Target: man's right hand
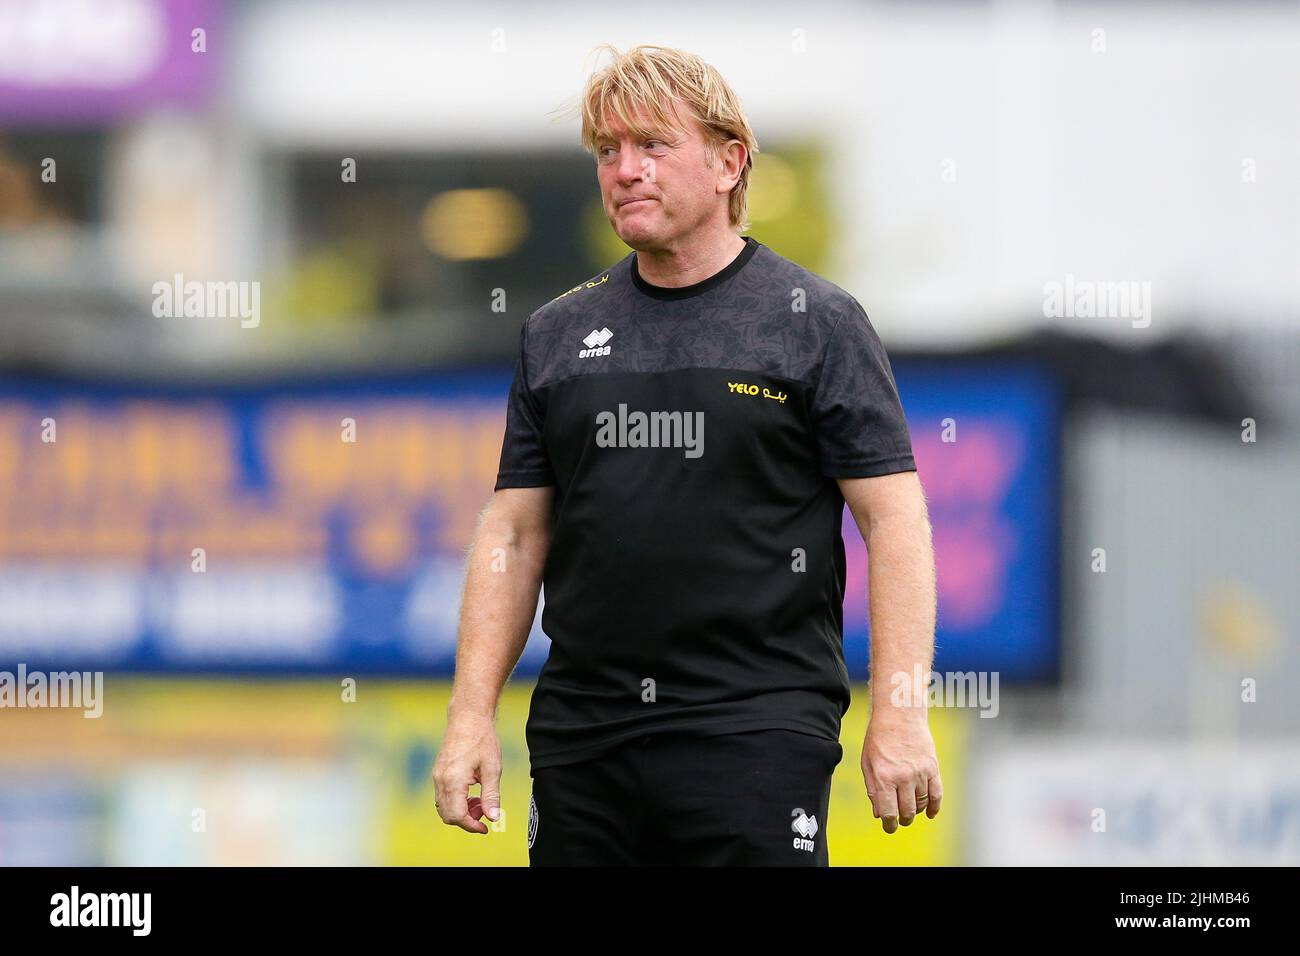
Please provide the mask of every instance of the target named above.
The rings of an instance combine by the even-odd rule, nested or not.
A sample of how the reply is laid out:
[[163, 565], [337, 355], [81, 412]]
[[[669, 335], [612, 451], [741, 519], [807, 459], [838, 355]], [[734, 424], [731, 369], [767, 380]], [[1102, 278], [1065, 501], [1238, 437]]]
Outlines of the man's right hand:
[[[460, 827], [468, 832], [486, 834], [490, 828], [480, 820], [485, 816], [493, 822], [500, 818], [500, 794], [501, 760], [500, 745], [491, 718], [485, 715], [461, 715], [451, 719], [432, 772], [435, 789], [435, 804], [443, 823]], [[469, 787], [475, 783], [481, 784], [481, 795], [469, 796]]]

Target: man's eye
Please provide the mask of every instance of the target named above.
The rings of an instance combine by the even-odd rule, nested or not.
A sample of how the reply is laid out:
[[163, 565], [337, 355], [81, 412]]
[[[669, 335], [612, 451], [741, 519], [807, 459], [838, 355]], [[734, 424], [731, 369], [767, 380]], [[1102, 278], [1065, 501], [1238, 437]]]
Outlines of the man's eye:
[[660, 146], [664, 145], [662, 141], [656, 140], [647, 140], [647, 146]]

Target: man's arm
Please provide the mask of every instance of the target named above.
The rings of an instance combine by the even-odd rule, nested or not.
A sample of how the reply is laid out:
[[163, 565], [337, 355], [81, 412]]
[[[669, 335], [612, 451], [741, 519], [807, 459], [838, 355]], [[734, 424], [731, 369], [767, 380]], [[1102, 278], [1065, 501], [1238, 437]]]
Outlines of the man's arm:
[[[522, 653], [536, 612], [544, 565], [550, 545], [554, 487], [499, 489], [483, 513], [471, 547], [460, 615], [454, 683], [448, 709], [448, 725], [433, 772], [439, 816], [447, 823], [475, 833], [489, 832], [479, 818], [499, 819], [501, 759], [494, 723], [501, 690]], [[469, 786], [481, 783], [481, 795], [469, 798]]]
[[[926, 694], [933, 657], [936, 616], [936, 584], [931, 532], [922, 486], [915, 470], [869, 478], [838, 479], [839, 484], [869, 551], [869, 606], [871, 625], [871, 716], [862, 756], [862, 767], [873, 809], [888, 834], [911, 823], [920, 809], [932, 818], [939, 812], [942, 789], [934, 743], [929, 730]], [[916, 693], [915, 673], [921, 674], [921, 693]], [[907, 694], [894, 693], [905, 680]]]

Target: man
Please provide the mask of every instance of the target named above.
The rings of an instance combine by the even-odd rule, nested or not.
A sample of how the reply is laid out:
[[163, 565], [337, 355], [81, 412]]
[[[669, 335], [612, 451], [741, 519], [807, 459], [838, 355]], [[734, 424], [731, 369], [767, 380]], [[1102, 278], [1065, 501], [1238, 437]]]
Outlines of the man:
[[494, 722], [499, 692], [522, 652], [544, 582], [543, 628], [553, 644], [534, 691], [526, 729], [533, 781], [528, 838], [531, 864], [828, 865], [826, 832], [831, 773], [843, 755], [838, 735], [850, 692], [841, 643], [845, 561], [840, 527], [846, 501], [869, 547], [873, 709], [860, 761], [874, 812], [887, 833], [940, 810], [941, 783], [924, 700], [896, 707], [890, 677], [932, 664], [935, 599], [930, 530], [907, 429], [887, 356], [862, 308], [850, 294], [746, 237], [747, 185], [757, 144], [737, 99], [717, 70], [682, 50], [642, 45], [620, 54], [591, 78], [582, 101], [584, 147], [594, 154], [606, 216], [632, 254], [541, 307], [523, 325], [495, 494], [483, 515], [470, 555], [447, 732], [433, 772], [440, 816], [446, 823], [482, 834], [499, 815], [501, 758]]

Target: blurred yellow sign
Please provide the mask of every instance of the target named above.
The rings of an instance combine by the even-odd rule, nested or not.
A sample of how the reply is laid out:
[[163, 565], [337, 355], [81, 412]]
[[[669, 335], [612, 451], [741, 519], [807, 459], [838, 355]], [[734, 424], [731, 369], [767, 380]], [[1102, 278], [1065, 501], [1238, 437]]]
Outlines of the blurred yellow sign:
[[[229, 847], [260, 845], [259, 854], [244, 861], [292, 863], [303, 854], [302, 832], [273, 847], [275, 834], [244, 839], [245, 815], [232, 812], [230, 786], [261, 779], [259, 819], [300, 818], [307, 829], [332, 819], [359, 832], [335, 837], [311, 862], [342, 864], [527, 866], [526, 829], [531, 782], [524, 732], [532, 683], [513, 683], [502, 696], [497, 723], [503, 758], [502, 798], [505, 817], [484, 836], [443, 825], [436, 815], [431, 770], [444, 732], [449, 683], [323, 677], [290, 681], [131, 679], [106, 675], [102, 718], [88, 721], [76, 710], [8, 711], [4, 716], [8, 732], [0, 740], [0, 774], [16, 786], [33, 773], [67, 769], [110, 793], [141, 793], [183, 771], [185, 777], [176, 797], [178, 822], [137, 801], [104, 801], [102, 830], [129, 834], [116, 865], [219, 862], [239, 865]], [[869, 702], [866, 686], [858, 686], [843, 729], [844, 758], [835, 773], [827, 828], [832, 865], [958, 865], [958, 811], [964, 788], [966, 739], [974, 712], [931, 709], [931, 727], [938, 747], [946, 794], [945, 809], [936, 820], [921, 819], [889, 836], [872, 816], [859, 764]], [[223, 853], [214, 855], [203, 842], [165, 829], [189, 829], [193, 807], [207, 807], [223, 837]], [[329, 779], [347, 780], [354, 814], [339, 813], [341, 794], [315, 793]], [[148, 847], [147, 859], [131, 859], [131, 847]]]

